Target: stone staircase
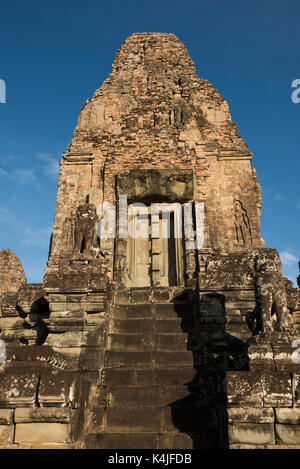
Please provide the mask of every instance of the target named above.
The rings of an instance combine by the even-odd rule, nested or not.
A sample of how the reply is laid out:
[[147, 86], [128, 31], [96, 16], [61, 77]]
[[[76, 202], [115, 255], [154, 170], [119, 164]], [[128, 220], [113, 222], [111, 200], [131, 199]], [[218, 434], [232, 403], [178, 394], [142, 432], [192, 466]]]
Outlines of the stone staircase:
[[191, 393], [189, 383], [193, 382], [196, 372], [193, 359], [191, 331], [193, 324], [193, 312], [188, 302], [180, 301], [171, 303], [167, 293], [156, 299], [151, 296], [151, 291], [138, 291], [139, 298], [143, 298], [143, 302], [114, 302], [111, 307], [102, 375], [96, 405], [93, 410], [95, 423], [89, 429], [88, 446], [106, 449], [189, 449], [194, 447], [201, 428], [207, 439], [207, 432], [215, 432], [218, 425], [214, 411], [207, 407], [207, 401], [199, 402], [199, 390]]

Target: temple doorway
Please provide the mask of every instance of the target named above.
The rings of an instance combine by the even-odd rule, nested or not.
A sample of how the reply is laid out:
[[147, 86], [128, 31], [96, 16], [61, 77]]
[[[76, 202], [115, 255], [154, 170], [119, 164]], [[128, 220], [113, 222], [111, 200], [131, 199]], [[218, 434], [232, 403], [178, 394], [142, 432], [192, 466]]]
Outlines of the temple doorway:
[[182, 232], [182, 216], [180, 204], [155, 204], [155, 208], [141, 204], [133, 204], [128, 207], [128, 229], [127, 256], [128, 286], [139, 287], [157, 287], [162, 286], [166, 287], [183, 285], [184, 280], [184, 262]]

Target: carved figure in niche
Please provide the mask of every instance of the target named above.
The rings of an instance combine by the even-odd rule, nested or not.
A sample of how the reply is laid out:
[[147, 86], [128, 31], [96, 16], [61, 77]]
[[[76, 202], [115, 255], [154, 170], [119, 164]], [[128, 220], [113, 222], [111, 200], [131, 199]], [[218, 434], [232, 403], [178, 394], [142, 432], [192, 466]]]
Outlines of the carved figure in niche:
[[186, 104], [182, 102], [179, 102], [174, 104], [172, 110], [170, 111], [170, 115], [169, 119], [171, 125], [175, 125], [178, 129], [182, 127], [188, 122], [189, 118], [188, 108], [187, 108]]
[[252, 239], [250, 223], [249, 218], [247, 212], [244, 208], [242, 203], [237, 199], [234, 204], [235, 227], [236, 231], [236, 236], [238, 244], [245, 246], [252, 246]]
[[65, 218], [63, 232], [65, 235], [65, 242], [66, 250], [72, 250], [74, 245], [74, 236], [75, 232], [74, 223], [74, 214], [73, 216], [67, 217]]
[[96, 212], [96, 207], [92, 204], [86, 204], [78, 206], [75, 220], [74, 239], [74, 248], [76, 252], [81, 253], [86, 251], [90, 251], [94, 244], [94, 237], [96, 232], [95, 227], [96, 222], [98, 219]]
[[91, 100], [88, 100], [83, 107], [80, 113], [79, 120], [79, 126], [97, 125], [98, 115], [97, 117], [96, 106]]
[[260, 333], [278, 331], [284, 331], [289, 329], [288, 313], [287, 304], [286, 291], [282, 274], [282, 270], [280, 258], [276, 250], [270, 249], [253, 250], [251, 263], [249, 268], [254, 280], [256, 303], [256, 307], [253, 314], [248, 316], [247, 321], [250, 328], [255, 334]]

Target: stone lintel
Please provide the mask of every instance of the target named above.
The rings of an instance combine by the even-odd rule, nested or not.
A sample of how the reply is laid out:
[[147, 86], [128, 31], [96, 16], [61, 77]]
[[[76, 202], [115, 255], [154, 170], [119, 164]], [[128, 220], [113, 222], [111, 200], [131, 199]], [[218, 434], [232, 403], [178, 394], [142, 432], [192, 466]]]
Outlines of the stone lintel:
[[247, 160], [252, 161], [253, 157], [252, 154], [243, 155], [239, 154], [225, 154], [227, 155], [221, 154], [220, 156], [220, 154], [216, 156], [218, 160]]
[[64, 158], [64, 163], [67, 165], [83, 165], [87, 163], [91, 163], [93, 161], [93, 157], [91, 156], [83, 156], [79, 158], [78, 159], [73, 157], [65, 159]]

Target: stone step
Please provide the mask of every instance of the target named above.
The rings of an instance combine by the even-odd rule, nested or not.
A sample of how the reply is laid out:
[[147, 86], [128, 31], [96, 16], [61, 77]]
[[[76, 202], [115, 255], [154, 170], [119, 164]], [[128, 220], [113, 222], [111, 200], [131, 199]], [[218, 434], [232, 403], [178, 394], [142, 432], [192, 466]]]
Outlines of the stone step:
[[114, 304], [111, 309], [111, 312], [110, 316], [114, 318], [126, 319], [143, 318], [152, 318], [153, 314], [153, 304], [130, 304], [122, 305]]
[[138, 433], [142, 432], [147, 433], [160, 432], [161, 410], [153, 409], [153, 407], [139, 406], [141, 407], [131, 406], [126, 407], [122, 406], [107, 407], [106, 414], [105, 432], [114, 433]]
[[196, 370], [191, 366], [187, 367], [172, 367], [150, 368], [104, 368], [102, 372], [101, 379], [103, 385], [131, 385], [142, 386], [159, 385], [186, 384], [191, 382], [194, 378], [196, 374]]
[[176, 292], [176, 289], [168, 287], [158, 287], [150, 288], [148, 287], [144, 288], [139, 287], [126, 290], [119, 290], [114, 293], [114, 304], [118, 304], [122, 305], [126, 304], [143, 303], [141, 304], [158, 303], [169, 303], [173, 302], [180, 303], [186, 303], [188, 299], [188, 296], [182, 294], [184, 290], [179, 288]]
[[155, 357], [155, 361], [157, 366], [163, 366], [161, 367], [170, 366], [170, 367], [177, 366], [193, 366], [194, 364], [193, 355], [191, 351], [184, 351], [180, 352], [172, 351], [157, 351]]
[[149, 351], [124, 351], [106, 350], [104, 354], [104, 367], [121, 367], [125, 366], [128, 367], [133, 366], [131, 367], [140, 366], [152, 366], [154, 361], [153, 352]]
[[156, 318], [174, 318], [178, 317], [187, 316], [193, 313], [191, 306], [187, 303], [172, 303], [170, 304], [155, 304], [154, 307], [154, 314]]
[[130, 334], [137, 333], [152, 333], [153, 327], [153, 322], [152, 318], [150, 319], [144, 319], [138, 318], [140, 319], [110, 319], [109, 324], [109, 332], [114, 333], [126, 333]]
[[168, 366], [172, 367], [185, 366], [193, 366], [193, 356], [192, 352], [188, 351], [175, 352], [171, 351], [126, 351], [122, 350], [118, 351], [112, 350], [106, 350], [104, 356], [104, 367], [126, 367], [135, 366], [142, 367], [153, 366], [164, 367]]
[[143, 318], [131, 319], [110, 319], [109, 324], [109, 333], [126, 333], [130, 334], [137, 333], [177, 333], [190, 331], [192, 328], [192, 322], [185, 318], [180, 318], [176, 317], [169, 319], [160, 319], [160, 318], [153, 320], [148, 318], [142, 319]]
[[187, 397], [187, 405], [175, 403], [166, 407], [128, 406], [109, 406], [106, 411], [106, 415], [105, 432], [112, 433], [138, 433], [143, 432], [147, 433], [180, 431], [185, 433], [209, 431], [218, 429], [218, 417], [216, 409], [212, 408], [198, 408], [195, 404], [190, 406], [190, 402]]
[[[172, 385], [150, 386], [124, 386], [113, 385], [113, 386], [104, 387], [106, 395], [109, 395], [111, 399], [110, 407], [120, 406], [125, 407], [140, 407], [138, 406], [147, 407], [154, 407], [167, 406], [177, 401], [188, 397], [190, 393], [185, 385]], [[102, 399], [101, 399], [100, 405], [102, 403]]]
[[121, 334], [115, 333], [113, 334], [108, 334], [108, 341], [107, 348], [110, 350], [124, 350], [131, 351], [140, 350], [149, 351], [154, 349], [153, 339], [153, 335], [144, 333], [128, 334]]
[[158, 446], [159, 437], [157, 433], [131, 433], [129, 434], [119, 433], [104, 433], [98, 435], [97, 448], [102, 449], [156, 449], [160, 446]]
[[191, 306], [187, 303], [182, 303], [178, 304], [172, 303], [167, 303], [155, 304], [151, 303], [152, 304], [114, 304], [111, 309], [110, 317], [123, 319], [146, 318], [172, 318], [181, 317], [192, 313]]
[[191, 323], [181, 318], [173, 318], [171, 319], [156, 319], [155, 322], [154, 327], [155, 333], [176, 333], [185, 332], [187, 328], [187, 325]]
[[173, 333], [157, 334], [155, 337], [155, 346], [156, 350], [176, 351], [176, 352], [188, 350], [188, 335], [183, 332], [179, 333]]
[[99, 449], [191, 449], [194, 447], [193, 440], [190, 436], [176, 432], [172, 433], [131, 433], [127, 434], [121, 433], [106, 433], [98, 435], [98, 444]]
[[157, 448], [160, 449], [193, 449], [194, 447], [194, 439], [190, 436], [184, 433], [180, 433], [176, 432], [172, 433], [168, 432], [169, 433], [165, 433], [159, 434], [158, 440], [158, 444]]
[[158, 350], [181, 351], [187, 350], [188, 340], [187, 334], [182, 332], [177, 334], [173, 333], [159, 334], [156, 335], [139, 333], [133, 334], [108, 334], [108, 338], [107, 349], [112, 350], [124, 350], [131, 351], [140, 350], [149, 351]]

